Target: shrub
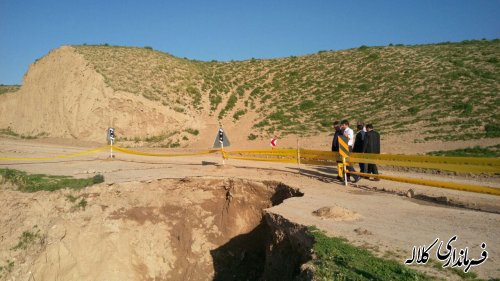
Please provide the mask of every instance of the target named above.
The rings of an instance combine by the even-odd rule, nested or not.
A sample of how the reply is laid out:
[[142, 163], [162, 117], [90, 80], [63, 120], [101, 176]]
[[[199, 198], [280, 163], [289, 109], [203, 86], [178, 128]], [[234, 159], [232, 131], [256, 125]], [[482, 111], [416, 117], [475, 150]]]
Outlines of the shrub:
[[486, 136], [489, 137], [500, 137], [500, 125], [496, 124], [488, 124], [485, 126]]
[[94, 184], [98, 184], [104, 182], [104, 176], [100, 174], [95, 175], [92, 179], [92, 183]]
[[307, 111], [307, 110], [315, 108], [316, 106], [315, 102], [311, 100], [304, 100], [306, 101], [301, 102], [299, 106], [300, 110], [303, 111]]
[[218, 94], [214, 94], [216, 95], [210, 95], [209, 100], [210, 100], [211, 108], [212, 111], [216, 110], [218, 106], [222, 101], [222, 97]]
[[371, 87], [367, 84], [363, 83], [359, 85], [358, 88], [360, 91], [367, 92], [370, 88]]
[[452, 107], [452, 109], [462, 111], [465, 115], [469, 115], [471, 114], [473, 110], [473, 106], [471, 103], [459, 101], [460, 102], [455, 103]]
[[248, 140], [253, 140], [257, 139], [258, 136], [252, 133], [249, 135], [248, 136]]
[[247, 112], [244, 110], [239, 110], [235, 113], [234, 112], [233, 118], [236, 120], [240, 120], [238, 119], [242, 116]]
[[408, 113], [412, 114], [410, 115], [415, 115], [419, 112], [419, 108], [417, 107], [411, 107], [407, 109]]
[[189, 128], [185, 130], [186, 132], [190, 134], [195, 135], [195, 136], [199, 134], [199, 131], [196, 129]]

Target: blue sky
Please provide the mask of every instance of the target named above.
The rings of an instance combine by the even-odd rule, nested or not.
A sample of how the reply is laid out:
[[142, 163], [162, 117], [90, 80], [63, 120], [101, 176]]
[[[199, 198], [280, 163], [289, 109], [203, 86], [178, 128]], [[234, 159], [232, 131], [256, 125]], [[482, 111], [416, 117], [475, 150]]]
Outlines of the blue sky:
[[369, 46], [395, 44], [421, 44], [484, 38], [489, 39], [500, 38], [500, 0], [454, 0], [332, 1], [257, 0], [247, 1], [190, 1], [70, 0], [63, 1], [11, 0], [0, 0], [0, 84], [20, 84], [23, 76], [32, 62], [45, 55], [52, 49], [69, 44], [104, 44], [134, 46], [146, 46], [178, 56], [201, 60], [241, 60], [253, 58], [270, 58], [309, 54], [322, 50], [341, 50], [365, 45]]

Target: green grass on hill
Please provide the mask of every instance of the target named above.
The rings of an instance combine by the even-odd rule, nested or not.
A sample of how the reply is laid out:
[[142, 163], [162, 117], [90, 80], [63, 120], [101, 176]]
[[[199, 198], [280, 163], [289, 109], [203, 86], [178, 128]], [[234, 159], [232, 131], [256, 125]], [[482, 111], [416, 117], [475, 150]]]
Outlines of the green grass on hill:
[[104, 178], [101, 174], [90, 178], [78, 179], [67, 176], [56, 176], [40, 174], [29, 174], [23, 171], [11, 169], [0, 168], [0, 176], [4, 182], [8, 181], [17, 187], [20, 191], [27, 192], [34, 192], [43, 190], [50, 191], [54, 191], [59, 189], [68, 188], [77, 189], [104, 182]]
[[382, 259], [375, 256], [367, 250], [353, 246], [344, 239], [335, 237], [328, 237], [316, 228], [312, 226], [309, 230], [314, 237], [315, 241], [314, 248], [317, 258], [314, 262], [315, 270], [315, 280], [378, 280], [382, 281], [389, 280], [432, 280], [432, 278], [393, 260]]
[[415, 130], [420, 132], [418, 142], [434, 140], [446, 141], [500, 137], [498, 126], [500, 99], [500, 40], [472, 40], [455, 43], [445, 43], [429, 45], [370, 47], [366, 46], [342, 51], [321, 51], [315, 54], [275, 59], [255, 59], [233, 62], [204, 62], [178, 58], [149, 48], [116, 47], [110, 46], [74, 46], [104, 78], [106, 83], [114, 89], [134, 93], [159, 102], [184, 114], [206, 111], [222, 120], [237, 122], [242, 114], [252, 112], [257, 113], [253, 128], [247, 133], [261, 136], [269, 134], [285, 135], [289, 134], [310, 135], [331, 131], [331, 121], [346, 118], [352, 121], [361, 120], [373, 124], [382, 134], [398, 134]]
[[486, 147], [481, 147], [477, 146], [468, 148], [452, 150], [444, 151], [436, 151], [427, 153], [428, 155], [439, 156], [445, 156], [468, 157], [490, 157], [494, 158], [496, 157], [500, 157], [500, 144]]
[[[404, 265], [403, 261], [399, 261], [389, 259], [376, 257], [368, 250], [351, 245], [346, 239], [335, 237], [328, 237], [321, 231], [314, 226], [309, 228], [309, 232], [313, 235], [315, 241], [314, 250], [316, 257], [313, 261], [315, 269], [314, 280], [349, 280], [370, 281], [377, 280], [381, 281], [392, 280], [409, 280], [413, 281], [424, 280], [441, 280], [443, 279], [431, 276]], [[479, 281], [485, 280], [478, 278], [476, 273], [472, 272], [464, 273], [462, 269], [458, 268], [442, 268], [442, 263], [430, 259], [429, 263], [423, 266], [432, 267], [444, 272], [443, 275], [449, 276], [453, 276], [462, 280]], [[500, 280], [498, 279], [489, 279], [489, 281]]]
[[38, 139], [38, 138], [47, 136], [48, 134], [43, 132], [33, 136], [34, 135], [25, 135], [17, 133], [9, 127], [1, 129], [0, 130], [0, 136], [6, 136], [24, 139]]
[[19, 90], [20, 89], [20, 85], [8, 85], [0, 84], [0, 95], [6, 93], [15, 92]]

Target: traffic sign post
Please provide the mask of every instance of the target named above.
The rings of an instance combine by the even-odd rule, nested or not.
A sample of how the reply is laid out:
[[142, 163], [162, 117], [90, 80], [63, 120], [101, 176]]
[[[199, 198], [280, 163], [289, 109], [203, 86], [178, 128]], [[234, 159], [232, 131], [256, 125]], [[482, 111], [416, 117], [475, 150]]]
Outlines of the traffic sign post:
[[107, 131], [107, 138], [108, 142], [110, 145], [110, 158], [114, 158], [113, 151], [113, 144], [115, 137], [115, 129], [111, 127], [109, 127]]
[[273, 137], [270, 142], [270, 146], [274, 149], [277, 145], [277, 138], [275, 137]]
[[346, 136], [339, 136], [338, 140], [339, 142], [339, 153], [342, 157], [342, 166], [344, 177], [344, 183], [346, 187], [347, 185], [347, 165], [346, 158], [350, 157], [349, 156], [348, 139]]
[[213, 148], [221, 148], [222, 160], [223, 158], [222, 162], [223, 166], [225, 163], [225, 156], [224, 149], [225, 145], [226, 147], [230, 146], [230, 144], [229, 140], [222, 127], [220, 127], [217, 133], [214, 143]]

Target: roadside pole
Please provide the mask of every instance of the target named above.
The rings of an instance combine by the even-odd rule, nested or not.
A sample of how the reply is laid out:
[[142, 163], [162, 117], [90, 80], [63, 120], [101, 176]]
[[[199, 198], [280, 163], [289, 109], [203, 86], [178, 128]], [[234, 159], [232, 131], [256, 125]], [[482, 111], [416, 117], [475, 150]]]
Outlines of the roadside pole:
[[346, 158], [349, 158], [348, 138], [344, 136], [339, 136], [339, 140], [338, 138], [339, 144], [339, 153], [342, 157], [344, 181], [344, 185], [347, 186], [347, 163]]
[[111, 159], [114, 158], [113, 151], [113, 144], [115, 136], [115, 129], [111, 127], [110, 126], [107, 130], [107, 139], [110, 144], [110, 157]]
[[301, 166], [300, 157], [300, 147], [299, 140], [297, 137], [297, 157], [298, 171], [300, 175], [301, 173], [301, 168], [300, 164]]
[[225, 155], [224, 146], [228, 147], [230, 144], [229, 140], [222, 127], [220, 127], [217, 132], [214, 142], [213, 148], [215, 149], [220, 148], [220, 150], [222, 157], [222, 165], [225, 165]]
[[111, 158], [115, 157], [113, 155], [113, 138], [111, 138], [110, 141], [110, 158]]

